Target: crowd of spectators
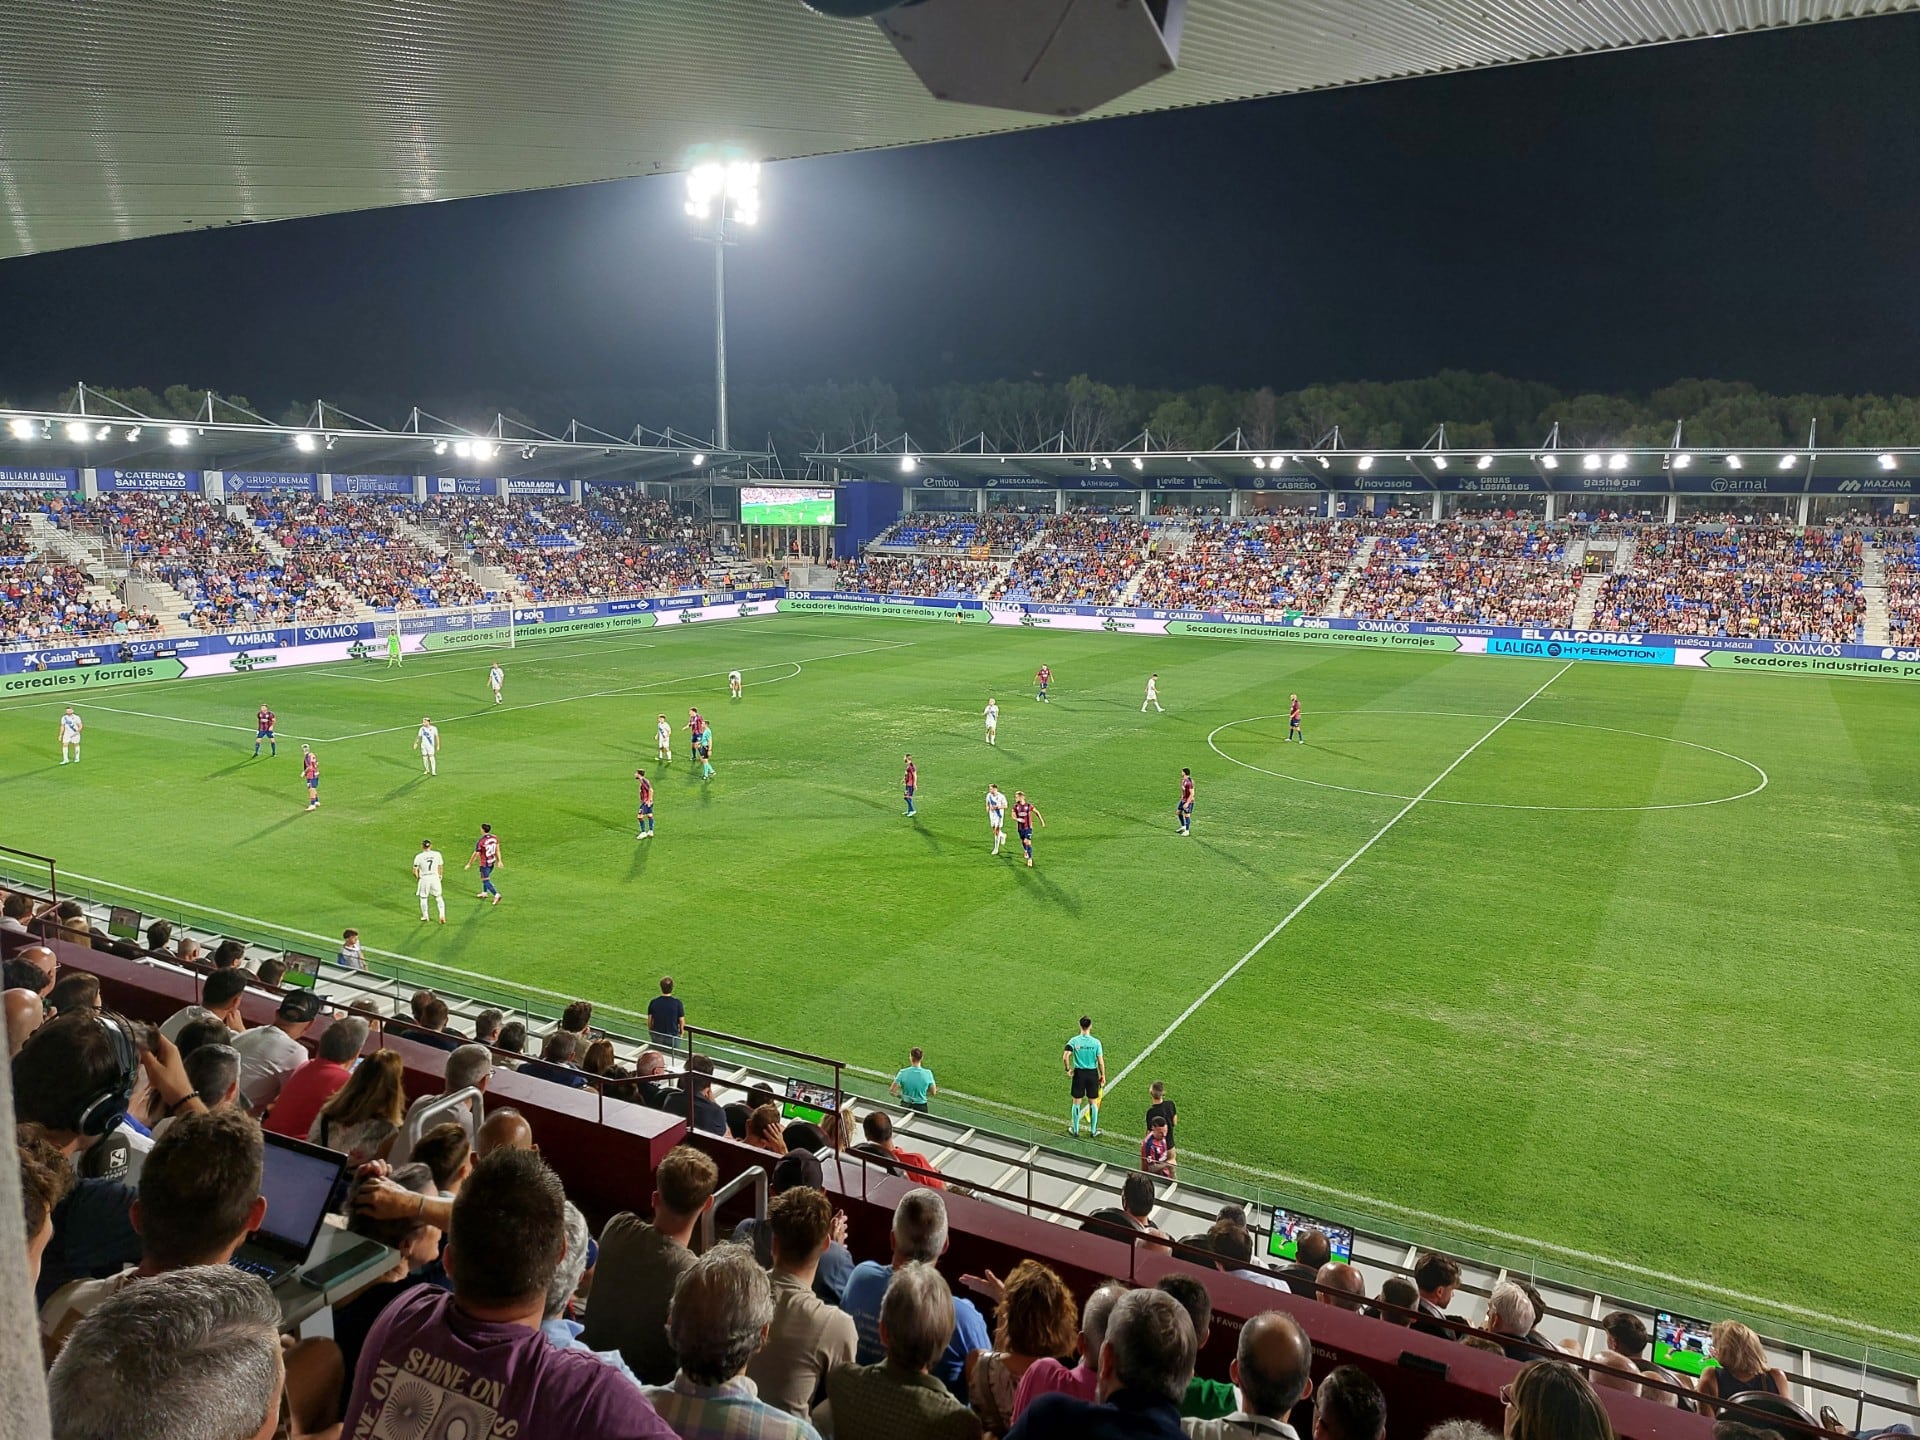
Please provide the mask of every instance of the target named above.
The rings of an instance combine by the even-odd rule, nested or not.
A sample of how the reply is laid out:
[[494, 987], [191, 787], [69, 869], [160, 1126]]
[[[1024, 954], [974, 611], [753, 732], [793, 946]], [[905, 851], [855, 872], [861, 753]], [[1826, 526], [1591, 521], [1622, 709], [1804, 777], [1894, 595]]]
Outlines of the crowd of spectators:
[[1001, 572], [996, 562], [939, 556], [887, 555], [869, 552], [839, 567], [841, 588], [862, 593], [928, 597], [978, 598]]
[[1027, 545], [1040, 530], [1048, 515], [1003, 507], [982, 513], [964, 512], [918, 511], [903, 517], [872, 542], [875, 548], [948, 551], [966, 553], [982, 550], [999, 555], [1010, 555]]
[[418, 508], [409, 502], [342, 496], [327, 501], [316, 496], [275, 494], [248, 496], [245, 507], [254, 524], [289, 553], [280, 575], [281, 585], [300, 601], [302, 614], [325, 608], [335, 595], [381, 609], [462, 606], [485, 602], [487, 592], [457, 564], [429, 550], [401, 531], [397, 522], [414, 516]]
[[1889, 637], [1892, 644], [1902, 646], [1920, 645], [1920, 542], [1914, 539], [1911, 531], [1884, 536], [1882, 544], [1885, 563], [1886, 598], [1889, 622]]
[[1543, 624], [1564, 625], [1571, 622], [1579, 581], [1566, 567], [1565, 529], [1457, 519], [1445, 522], [1376, 524], [1371, 528], [1375, 540], [1365, 565], [1351, 578], [1343, 609], [1348, 616], [1433, 623]]
[[[442, 1090], [405, 1105], [400, 1060], [359, 1013], [326, 1014], [312, 989], [288, 986], [270, 1023], [247, 1027], [236, 1002], [245, 989], [277, 988], [232, 942], [216, 950], [200, 999], [155, 1029], [102, 1010], [99, 983], [33, 943], [15, 947], [4, 972], [28, 1271], [39, 1316], [55, 1440], [485, 1434], [776, 1440], [1074, 1440], [1145, 1436], [1160, 1440], [1387, 1440], [1387, 1399], [1364, 1370], [1344, 1365], [1313, 1379], [1315, 1305], [1369, 1316], [1522, 1361], [1503, 1392], [1507, 1435], [1525, 1440], [1613, 1440], [1595, 1384], [1705, 1411], [1757, 1391], [1786, 1402], [1788, 1382], [1747, 1327], [1723, 1321], [1712, 1332], [1717, 1366], [1695, 1388], [1649, 1360], [1647, 1322], [1627, 1311], [1606, 1315], [1592, 1382], [1540, 1333], [1546, 1304], [1524, 1280], [1502, 1278], [1474, 1318], [1453, 1313], [1463, 1294], [1458, 1264], [1429, 1252], [1377, 1289], [1314, 1228], [1295, 1234], [1296, 1260], [1283, 1271], [1261, 1266], [1245, 1210], [1227, 1204], [1203, 1230], [1176, 1238], [1157, 1226], [1155, 1180], [1131, 1173], [1119, 1209], [1092, 1214], [1082, 1227], [1191, 1262], [1149, 1288], [1107, 1279], [1079, 1301], [1061, 1273], [1031, 1257], [999, 1276], [953, 1273], [946, 1187], [935, 1165], [901, 1145], [882, 1109], [787, 1121], [770, 1091], [721, 1107], [703, 1056], [678, 1080], [650, 1047], [629, 1071], [573, 1056], [606, 1044], [586, 1000], [570, 1004], [520, 1073], [685, 1111], [694, 1092], [695, 1128], [768, 1151], [770, 1206], [703, 1249], [721, 1171], [705, 1147], [682, 1143], [656, 1164], [648, 1205], [612, 1214], [594, 1235], [523, 1115], [488, 1101], [492, 1078], [530, 1046], [526, 1023], [483, 1010], [462, 1035], [440, 997], [422, 990], [386, 1029], [446, 1050]], [[269, 1211], [263, 1184], [266, 1132], [302, 1137], [345, 1154], [350, 1177], [332, 1223], [383, 1248], [376, 1267], [333, 1295], [328, 1336], [285, 1337], [277, 1291], [232, 1260]], [[821, 1155], [859, 1154], [917, 1183], [898, 1198], [885, 1246], [858, 1257], [825, 1186]], [[1228, 1364], [1205, 1359], [1214, 1326], [1210, 1271], [1295, 1297], [1244, 1320]], [[91, 935], [83, 913], [18, 906], [8, 895], [0, 907], [16, 941], [52, 924], [66, 940]], [[158, 921], [143, 953], [175, 960], [184, 952]], [[1486, 1433], [1457, 1420], [1428, 1433], [1428, 1440], [1482, 1440]]]
[[157, 618], [146, 607], [129, 607], [116, 600], [90, 598], [91, 576], [77, 567], [29, 552], [29, 539], [23, 526], [0, 525], [0, 643], [48, 644], [69, 641], [101, 640], [150, 633], [158, 628]]
[[1154, 555], [1156, 542], [1153, 529], [1137, 515], [1077, 511], [1068, 515], [1051, 517], [1045, 522], [1036, 545], [1015, 558], [1007, 577], [996, 587], [995, 598], [1014, 602], [1116, 604], [1142, 564]]
[[176, 589], [191, 607], [185, 618], [198, 629], [215, 629], [292, 620], [298, 601], [304, 614], [328, 615], [340, 608], [327, 596], [304, 597], [283, 581], [279, 566], [260, 543], [252, 523], [234, 517], [224, 505], [197, 495], [119, 491], [62, 503], [52, 511], [57, 524], [96, 533], [108, 551], [122, 554], [133, 576], [160, 581]]
[[1861, 538], [1858, 533], [1761, 523], [1717, 526], [1643, 526], [1636, 532], [1634, 557], [1626, 573], [1607, 576], [1592, 615], [1595, 628], [1674, 634], [1845, 643], [1858, 640], [1864, 609]]
[[1255, 612], [1294, 611], [1317, 615], [1326, 607], [1338, 582], [1351, 563], [1360, 531], [1348, 521], [1318, 522], [1264, 516], [1256, 519], [1214, 520], [1198, 526], [1188, 544], [1171, 555], [1149, 561], [1135, 603], [1156, 608], [1192, 608]]
[[687, 525], [676, 525], [668, 503], [632, 492], [609, 489], [592, 491], [584, 503], [541, 497], [510, 500], [440, 497], [428, 503], [425, 514], [459, 551], [477, 563], [503, 569], [526, 599], [539, 602], [672, 592], [699, 587], [705, 569], [714, 557], [708, 543]]

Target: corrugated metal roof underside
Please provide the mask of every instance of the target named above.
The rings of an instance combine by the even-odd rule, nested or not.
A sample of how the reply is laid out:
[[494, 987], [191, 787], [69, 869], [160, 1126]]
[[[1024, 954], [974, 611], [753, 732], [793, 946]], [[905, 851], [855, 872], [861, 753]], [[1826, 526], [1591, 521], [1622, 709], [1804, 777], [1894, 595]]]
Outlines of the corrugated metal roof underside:
[[[721, 139], [770, 159], [924, 142], [1057, 122], [932, 100], [873, 23], [825, 20], [793, 0], [249, 0], [26, 0], [8, 8], [0, 42], [0, 256], [207, 227], [620, 178], [675, 169], [689, 145]], [[1126, 114], [1913, 9], [1920, 0], [1190, 0], [1179, 70], [1096, 113]]]

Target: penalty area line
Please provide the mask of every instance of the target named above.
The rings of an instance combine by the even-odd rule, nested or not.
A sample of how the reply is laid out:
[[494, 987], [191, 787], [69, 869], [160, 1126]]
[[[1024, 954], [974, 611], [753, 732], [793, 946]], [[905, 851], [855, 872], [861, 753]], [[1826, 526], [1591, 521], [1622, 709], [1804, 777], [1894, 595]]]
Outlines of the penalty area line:
[[1150, 1044], [1136, 1055], [1103, 1088], [1109, 1093], [1155, 1052], [1216, 993], [1258, 955], [1324, 893], [1466, 761], [1571, 668], [1574, 662], [1569, 661], [1472, 743], [1320, 883], [1168, 1025]]

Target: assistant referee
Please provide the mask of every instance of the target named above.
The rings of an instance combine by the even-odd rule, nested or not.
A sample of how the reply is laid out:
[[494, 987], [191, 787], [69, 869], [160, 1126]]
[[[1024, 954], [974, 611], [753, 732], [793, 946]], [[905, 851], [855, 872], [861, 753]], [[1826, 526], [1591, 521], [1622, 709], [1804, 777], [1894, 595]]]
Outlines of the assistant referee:
[[1091, 1034], [1092, 1022], [1091, 1017], [1083, 1015], [1079, 1022], [1079, 1033], [1070, 1038], [1063, 1050], [1063, 1066], [1070, 1080], [1072, 1105], [1069, 1132], [1077, 1138], [1084, 1105], [1090, 1116], [1091, 1136], [1098, 1137], [1100, 1096], [1104, 1087], [1105, 1075], [1102, 1043]]

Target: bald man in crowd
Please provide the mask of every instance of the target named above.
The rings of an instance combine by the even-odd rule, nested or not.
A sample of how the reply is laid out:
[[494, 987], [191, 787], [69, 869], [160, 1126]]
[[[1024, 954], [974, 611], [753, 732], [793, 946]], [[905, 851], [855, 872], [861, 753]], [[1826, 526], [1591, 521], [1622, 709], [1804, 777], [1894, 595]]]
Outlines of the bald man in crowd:
[[10, 1059], [18, 1054], [28, 1039], [44, 1020], [44, 1007], [41, 997], [31, 989], [10, 989], [4, 992], [4, 1013]]
[[1357, 1312], [1363, 1308], [1366, 1299], [1364, 1278], [1359, 1270], [1351, 1264], [1335, 1261], [1322, 1265], [1316, 1273], [1317, 1298], [1322, 1302], [1338, 1308]]
[[1188, 1440], [1299, 1440], [1288, 1419], [1292, 1409], [1313, 1392], [1310, 1376], [1312, 1345], [1302, 1328], [1291, 1317], [1276, 1310], [1254, 1316], [1242, 1326], [1235, 1360], [1228, 1371], [1241, 1399], [1241, 1407], [1223, 1418], [1183, 1421]]
[[483, 1159], [497, 1149], [533, 1151], [538, 1149], [534, 1143], [530, 1125], [518, 1111], [510, 1108], [501, 1108], [490, 1113], [477, 1132], [474, 1148], [476, 1159]]

